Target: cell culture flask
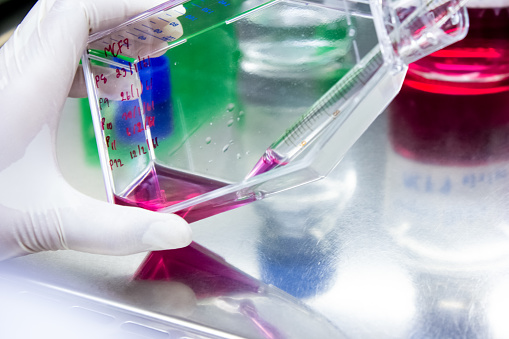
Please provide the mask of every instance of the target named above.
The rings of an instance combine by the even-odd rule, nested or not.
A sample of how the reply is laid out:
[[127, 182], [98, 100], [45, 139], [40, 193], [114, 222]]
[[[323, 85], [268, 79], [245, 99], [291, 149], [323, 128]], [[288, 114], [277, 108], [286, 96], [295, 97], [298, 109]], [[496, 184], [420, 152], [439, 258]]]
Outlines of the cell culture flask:
[[181, 215], [190, 222], [231, 209], [280, 191], [322, 178], [337, 164], [350, 147], [399, 91], [409, 63], [463, 38], [468, 28], [468, 19], [462, 0], [443, 1], [293, 0], [192, 0], [188, 1], [170, 1], [141, 14], [112, 29], [92, 35], [82, 60], [108, 198], [112, 202]]

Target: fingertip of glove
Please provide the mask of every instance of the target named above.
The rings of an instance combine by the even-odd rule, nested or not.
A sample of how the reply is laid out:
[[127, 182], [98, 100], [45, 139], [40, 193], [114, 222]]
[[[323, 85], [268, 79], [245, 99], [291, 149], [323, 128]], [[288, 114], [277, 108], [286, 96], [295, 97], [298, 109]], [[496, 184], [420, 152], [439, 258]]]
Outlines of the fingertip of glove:
[[159, 250], [172, 249], [184, 247], [190, 244], [192, 240], [192, 231], [188, 223], [179, 216], [171, 214], [164, 214], [157, 220], [150, 224], [142, 239], [143, 243], [149, 246], [149, 250]]

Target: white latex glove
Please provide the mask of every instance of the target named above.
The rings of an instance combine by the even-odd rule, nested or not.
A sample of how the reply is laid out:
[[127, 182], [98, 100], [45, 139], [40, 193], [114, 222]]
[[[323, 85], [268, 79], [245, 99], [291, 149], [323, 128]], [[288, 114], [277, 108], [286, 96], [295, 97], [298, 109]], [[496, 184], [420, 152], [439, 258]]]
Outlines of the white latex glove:
[[37, 3], [0, 52], [0, 260], [39, 251], [67, 249], [103, 254], [123, 255], [145, 251], [176, 248], [188, 245], [191, 240], [191, 232], [188, 224], [176, 215], [157, 213], [131, 207], [118, 206], [95, 200], [78, 192], [65, 182], [57, 166], [55, 143], [60, 113], [72, 85], [74, 76], [89, 34], [118, 24], [130, 16], [147, 9], [162, 1], [150, 0], [42, 0]]

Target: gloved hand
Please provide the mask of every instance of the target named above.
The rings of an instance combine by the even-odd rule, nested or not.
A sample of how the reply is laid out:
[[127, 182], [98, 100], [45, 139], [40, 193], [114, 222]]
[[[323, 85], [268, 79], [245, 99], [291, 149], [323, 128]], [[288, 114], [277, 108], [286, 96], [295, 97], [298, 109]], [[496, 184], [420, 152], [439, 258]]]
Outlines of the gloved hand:
[[162, 2], [154, 0], [40, 0], [0, 51], [0, 260], [39, 251], [69, 249], [94, 253], [121, 255], [145, 251], [176, 248], [188, 245], [191, 240], [191, 232], [187, 223], [176, 215], [157, 213], [131, 207], [118, 206], [95, 200], [78, 192], [65, 182], [57, 166], [55, 142], [60, 113], [73, 82], [77, 68], [89, 34], [118, 24], [129, 17]]

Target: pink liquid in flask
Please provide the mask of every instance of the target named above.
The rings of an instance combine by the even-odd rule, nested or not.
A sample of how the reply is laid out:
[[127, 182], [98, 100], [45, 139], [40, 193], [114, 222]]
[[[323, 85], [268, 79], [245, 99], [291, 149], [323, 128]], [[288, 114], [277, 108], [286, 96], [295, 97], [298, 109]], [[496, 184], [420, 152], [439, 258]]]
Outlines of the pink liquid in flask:
[[[165, 208], [190, 199], [208, 192], [218, 189], [227, 185], [226, 183], [203, 177], [170, 169], [155, 164], [155, 169], [140, 182], [130, 193], [127, 197], [114, 196], [114, 202], [119, 205], [134, 206], [154, 211], [159, 211]], [[222, 196], [218, 198], [183, 209], [174, 213], [189, 222], [193, 222], [230, 210], [239, 207], [256, 200], [255, 194], [240, 197], [234, 192]]]
[[287, 162], [280, 160], [275, 151], [270, 148], [268, 148], [263, 155], [257, 162], [247, 177], [250, 178], [267, 172], [279, 166], [283, 166], [287, 164]]
[[[126, 197], [114, 196], [114, 202], [119, 205], [134, 206], [154, 211], [159, 211], [165, 208], [215, 190], [228, 185], [227, 183], [170, 169], [156, 164], [153, 171], [146, 175]], [[239, 196], [237, 192], [233, 192], [203, 203], [174, 212], [189, 222], [197, 221], [247, 204], [258, 199], [254, 193]], [[285, 161], [281, 162], [270, 147], [258, 161], [247, 177], [250, 178], [267, 172], [278, 166], [286, 165]]]
[[424, 162], [457, 165], [475, 165], [498, 159], [507, 158], [509, 149], [509, 7], [504, 8], [468, 8], [471, 24], [469, 32], [465, 39], [410, 65], [408, 74], [401, 91], [392, 104], [390, 110], [390, 137], [395, 150], [403, 156]]
[[506, 8], [469, 8], [470, 27], [466, 38], [448, 47], [438, 51], [416, 62], [409, 65], [409, 70], [405, 82], [406, 86], [427, 92], [433, 93], [455, 95], [475, 95], [499, 93], [509, 91], [509, 0]]

